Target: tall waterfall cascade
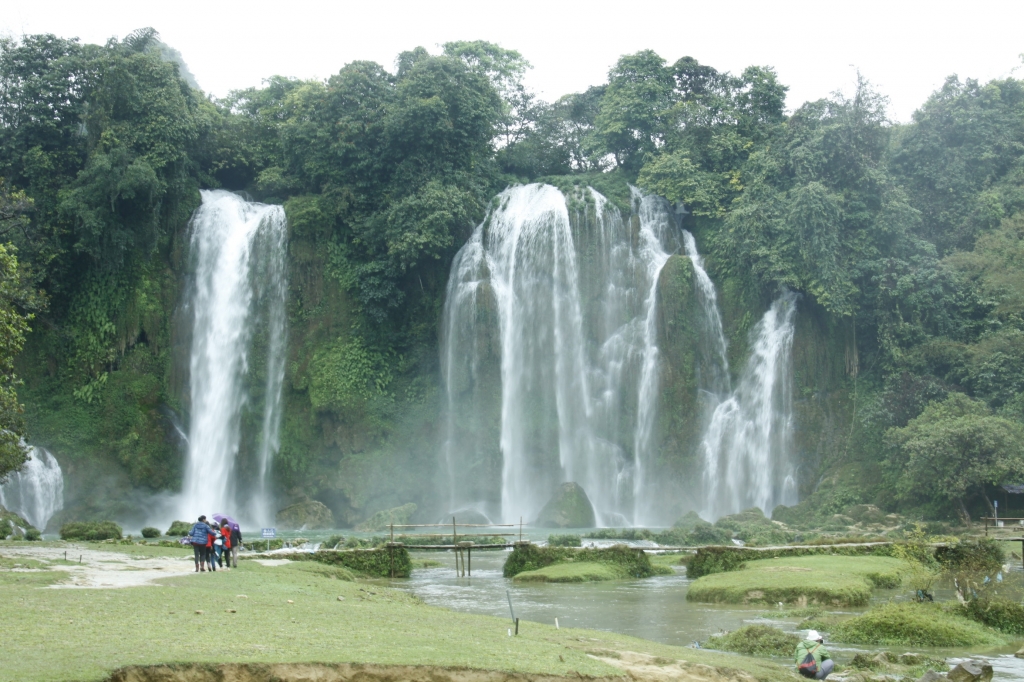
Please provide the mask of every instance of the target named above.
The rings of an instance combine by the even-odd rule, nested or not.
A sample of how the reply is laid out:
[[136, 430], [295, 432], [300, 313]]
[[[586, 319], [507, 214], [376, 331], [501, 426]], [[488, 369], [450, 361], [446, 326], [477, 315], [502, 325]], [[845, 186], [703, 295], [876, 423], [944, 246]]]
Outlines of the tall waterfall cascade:
[[[450, 276], [442, 326], [441, 362], [448, 402], [447, 436], [444, 451], [452, 509], [471, 508], [504, 521], [533, 520], [561, 482], [574, 481], [583, 487], [592, 502], [599, 525], [646, 523], [643, 490], [657, 408], [656, 288], [658, 276], [679, 238], [674, 214], [665, 200], [633, 192], [633, 215], [626, 218], [600, 194], [589, 188], [568, 200], [556, 187], [535, 184], [510, 188], [496, 197], [486, 218], [455, 258]], [[479, 482], [500, 479], [500, 497]]]
[[658, 346], [658, 280], [663, 267], [673, 253], [685, 252], [693, 267], [697, 339], [698, 424], [694, 481], [680, 481], [676, 489], [692, 491], [686, 504], [711, 520], [756, 505], [769, 514], [775, 505], [797, 503], [795, 476], [790, 460], [792, 421], [790, 363], [797, 295], [783, 291], [751, 332], [749, 356], [734, 385], [717, 294], [691, 234], [679, 228], [676, 214], [665, 200], [633, 190], [631, 215], [627, 217], [592, 188], [567, 196], [552, 186], [537, 184], [510, 188], [495, 198], [487, 215], [453, 261], [441, 329], [441, 365], [447, 400], [446, 438], [443, 449], [450, 511], [471, 509], [506, 522], [532, 521], [560, 483], [572, 481], [583, 487], [593, 505], [598, 525], [656, 525], [670, 523], [651, 491], [667, 489], [656, 466], [658, 412], [675, 406], [658, 404], [663, 361]]
[[30, 446], [27, 459], [19, 471], [10, 474], [6, 483], [0, 486], [0, 505], [17, 514], [42, 531], [51, 517], [63, 508], [64, 499], [63, 494], [64, 486], [63, 473], [57, 460], [50, 452], [43, 448]]
[[[274, 518], [268, 481], [273, 457], [278, 449], [282, 406], [281, 399], [287, 338], [285, 306], [287, 287], [285, 254], [288, 228], [282, 207], [253, 203], [227, 191], [202, 191], [202, 204], [191, 219], [190, 254], [194, 275], [185, 299], [192, 322], [190, 365], [190, 420], [187, 439], [188, 451], [180, 506], [181, 518], [194, 518], [200, 513], [225, 512], [262, 523]], [[240, 471], [237, 461], [242, 441], [242, 419], [254, 392], [263, 390], [259, 435], [255, 438], [255, 470]], [[250, 365], [250, 357], [264, 358], [259, 367]]]

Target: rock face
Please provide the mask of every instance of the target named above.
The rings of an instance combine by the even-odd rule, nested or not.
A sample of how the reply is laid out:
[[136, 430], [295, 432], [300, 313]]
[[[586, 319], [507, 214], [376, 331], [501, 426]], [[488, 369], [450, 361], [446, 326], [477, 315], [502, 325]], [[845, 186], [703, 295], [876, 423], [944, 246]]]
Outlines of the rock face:
[[549, 528], [593, 528], [596, 524], [595, 515], [592, 504], [583, 488], [574, 482], [568, 482], [562, 484], [549, 501], [540, 512], [533, 525]]
[[993, 677], [993, 669], [991, 665], [986, 662], [978, 660], [962, 661], [947, 674], [947, 679], [951, 682], [990, 682]]
[[356, 530], [367, 532], [373, 532], [386, 530], [392, 524], [396, 524], [400, 525], [409, 523], [413, 513], [417, 510], [417, 505], [410, 503], [397, 507], [379, 511], [356, 527]]
[[335, 527], [332, 511], [322, 503], [314, 500], [307, 500], [292, 505], [277, 512], [276, 519], [276, 525], [283, 530], [302, 530], [327, 529]]
[[848, 507], [843, 514], [856, 522], [867, 524], [884, 524], [887, 520], [885, 512], [881, 511], [877, 506], [868, 504], [859, 504]]

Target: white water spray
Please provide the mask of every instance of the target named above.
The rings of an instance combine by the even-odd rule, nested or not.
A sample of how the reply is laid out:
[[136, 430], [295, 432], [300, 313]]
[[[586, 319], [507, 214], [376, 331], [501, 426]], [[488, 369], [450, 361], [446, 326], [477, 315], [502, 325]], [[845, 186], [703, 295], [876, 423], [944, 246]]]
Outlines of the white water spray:
[[56, 458], [48, 451], [42, 448], [31, 446], [28, 453], [28, 458], [19, 471], [10, 474], [6, 483], [0, 486], [0, 506], [18, 514], [39, 530], [43, 530], [51, 517], [63, 508], [63, 492], [64, 484], [62, 471]]
[[[191, 414], [188, 438], [188, 453], [180, 511], [182, 518], [193, 518], [200, 513], [241, 513], [261, 523], [272, 518], [267, 477], [278, 443], [286, 339], [284, 305], [286, 220], [282, 207], [252, 203], [226, 191], [203, 191], [201, 205], [191, 222], [191, 246], [195, 272], [190, 298], [193, 317], [192, 349], [190, 362]], [[258, 445], [257, 472], [244, 478], [253, 481], [252, 489], [238, 490], [236, 460], [240, 448], [242, 411], [249, 399], [246, 383], [253, 332], [259, 326], [267, 338], [262, 430]]]
[[[657, 409], [656, 282], [667, 257], [665, 246], [674, 230], [667, 201], [633, 195], [640, 216], [627, 222], [603, 196], [589, 189], [569, 203], [558, 189], [545, 185], [530, 185], [506, 190], [453, 262], [444, 315], [441, 360], [448, 398], [448, 437], [445, 445], [451, 506], [477, 508], [508, 521], [533, 519], [561, 481], [579, 482], [595, 507], [598, 523], [631, 523], [643, 515], [642, 484]], [[501, 480], [500, 499], [490, 499], [478, 483], [488, 466]], [[488, 429], [499, 431], [496, 444], [488, 441]], [[488, 403], [488, 392], [501, 394], [497, 404]]]

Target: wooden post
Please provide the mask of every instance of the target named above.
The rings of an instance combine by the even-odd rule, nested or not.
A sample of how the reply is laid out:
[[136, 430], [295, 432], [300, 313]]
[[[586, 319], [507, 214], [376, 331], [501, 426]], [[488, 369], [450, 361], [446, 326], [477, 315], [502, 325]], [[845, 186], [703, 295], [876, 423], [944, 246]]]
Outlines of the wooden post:
[[988, 534], [988, 517], [984, 517], [985, 527], [985, 535], [987, 538]]
[[[471, 553], [472, 547], [468, 547], [470, 548], [467, 548], [467, 552], [469, 564], [468, 565], [468, 574], [471, 578]], [[1022, 547], [1024, 547], [1024, 542], [1022, 542]]]
[[[395, 575], [394, 564], [394, 547], [389, 545], [390, 567], [390, 571], [391, 579], [394, 579]], [[393, 543], [393, 533], [392, 535], [392, 545]]]
[[518, 636], [519, 624], [519, 618], [515, 618], [515, 635]]

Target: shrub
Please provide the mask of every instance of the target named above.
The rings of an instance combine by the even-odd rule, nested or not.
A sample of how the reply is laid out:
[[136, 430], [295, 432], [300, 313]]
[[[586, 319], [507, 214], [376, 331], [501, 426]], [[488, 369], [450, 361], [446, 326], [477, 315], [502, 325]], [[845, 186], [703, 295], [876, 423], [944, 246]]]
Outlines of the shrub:
[[24, 539], [28, 541], [41, 541], [41, 533], [37, 528], [31, 527], [26, 530], [24, 535]]
[[1024, 605], [1007, 599], [991, 598], [978, 598], [957, 607], [956, 611], [973, 620], [996, 629], [1004, 633], [1016, 635], [1024, 635]]
[[191, 529], [192, 524], [186, 521], [174, 520], [166, 533], [167, 536], [178, 537], [182, 537], [188, 535]]
[[91, 522], [72, 522], [63, 525], [60, 531], [61, 540], [76, 540], [95, 541], [122, 538], [122, 528], [112, 521], [93, 521]]
[[964, 541], [953, 545], [936, 548], [935, 557], [945, 570], [954, 574], [994, 574], [1000, 570], [1006, 559], [1004, 550], [992, 539], [984, 538], [976, 542]]
[[958, 614], [946, 611], [936, 604], [900, 603], [889, 603], [869, 611], [862, 615], [842, 622], [833, 627], [830, 632], [831, 637], [840, 642], [858, 644], [926, 647], [958, 647], [988, 644], [1002, 644], [1003, 640], [987, 628]]
[[705, 648], [709, 648], [735, 652], [748, 655], [788, 657], [792, 656], [801, 639], [797, 635], [786, 633], [777, 628], [765, 625], [749, 625], [727, 634], [719, 636], [714, 636], [702, 644]]
[[738, 570], [744, 567], [746, 560], [753, 560], [760, 557], [751, 552], [743, 552], [723, 547], [704, 547], [697, 550], [696, 554], [689, 562], [687, 566], [687, 576], [691, 578], [697, 578], [716, 573]]
[[160, 537], [161, 533], [159, 529], [152, 527], [146, 527], [141, 530], [141, 534], [143, 538], [151, 539]]
[[579, 535], [569, 534], [557, 535], [553, 534], [548, 536], [547, 544], [551, 547], [582, 547], [581, 537]]
[[335, 549], [344, 543], [345, 539], [342, 535], [333, 535], [321, 544], [321, 549]]
[[394, 577], [409, 577], [412, 569], [412, 562], [408, 552], [402, 547], [392, 549], [379, 549], [355, 551], [341, 551], [323, 550], [311, 553], [298, 553], [288, 556], [293, 560], [315, 561], [321, 563], [345, 568], [357, 573], [372, 577], [383, 578], [392, 577], [392, 570]]

